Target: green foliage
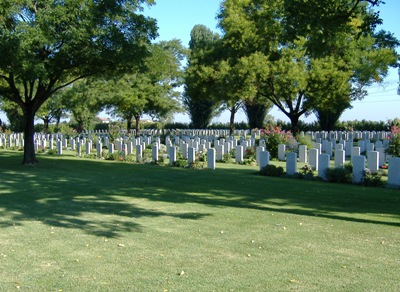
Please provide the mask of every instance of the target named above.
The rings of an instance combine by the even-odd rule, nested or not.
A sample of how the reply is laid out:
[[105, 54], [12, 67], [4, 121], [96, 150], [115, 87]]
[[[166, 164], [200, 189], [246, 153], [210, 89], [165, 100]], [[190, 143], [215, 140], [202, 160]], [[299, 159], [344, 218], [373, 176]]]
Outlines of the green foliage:
[[264, 127], [264, 120], [268, 112], [272, 107], [273, 106], [271, 102], [268, 100], [260, 97], [252, 100], [245, 100], [243, 103], [243, 108], [246, 114], [248, 121], [248, 122], [250, 129], [256, 129], [254, 128], [260, 129]]
[[255, 156], [255, 147], [247, 147], [247, 149], [245, 149], [244, 154], [244, 159], [254, 158]]
[[393, 126], [391, 130], [391, 134], [388, 147], [386, 150], [386, 153], [395, 157], [400, 157], [400, 127], [396, 126]]
[[289, 141], [293, 138], [290, 132], [286, 132], [281, 130], [278, 126], [268, 125], [265, 130], [262, 131], [262, 132], [266, 141], [266, 147], [270, 154], [272, 158], [277, 158], [278, 156], [278, 145], [281, 144], [287, 145]]
[[364, 87], [376, 82], [382, 82], [388, 71], [388, 67], [395, 67], [398, 58], [395, 48], [399, 43], [394, 37], [387, 34], [375, 34], [376, 25], [381, 23], [374, 18], [376, 14], [362, 1], [339, 0], [309, 1], [280, 1], [260, 2], [255, 5], [253, 1], [224, 0], [218, 16], [220, 26], [225, 33], [222, 41], [225, 58], [217, 68], [217, 72], [227, 72], [221, 80], [225, 82], [224, 93], [231, 91], [238, 92], [241, 97], [252, 99], [259, 94], [269, 100], [290, 119], [292, 133], [297, 133], [299, 120], [301, 116], [315, 110], [320, 117], [322, 128], [332, 128], [340, 115], [356, 99], [362, 99], [365, 95]]
[[300, 179], [311, 180], [314, 178], [314, 172], [311, 166], [307, 164], [305, 164], [300, 170], [298, 174], [298, 176]]
[[311, 141], [311, 136], [307, 135], [302, 135], [304, 136], [298, 135], [297, 134], [296, 139], [299, 145], [306, 145], [308, 150], [313, 148], [314, 146], [312, 139]]
[[[151, 5], [154, 1], [135, 1], [129, 5], [126, 1], [117, 1], [110, 5], [104, 5], [103, 1], [84, 0], [80, 1], [21, 1], [13, 0], [1, 5], [0, 30], [0, 75], [0, 96], [5, 99], [17, 103], [24, 114], [25, 120], [24, 130], [26, 138], [23, 164], [33, 164], [37, 162], [34, 150], [33, 129], [35, 114], [47, 100], [53, 97], [56, 92], [69, 86], [77, 80], [90, 76], [118, 75], [143, 65], [143, 60], [148, 54], [148, 46], [156, 36], [156, 20], [143, 16], [140, 11], [144, 2]], [[80, 99], [86, 100], [87, 95], [81, 93]], [[86, 126], [80, 124], [80, 120], [76, 116], [79, 126]]]
[[[213, 123], [208, 126], [209, 129], [230, 129], [230, 124], [228, 123], [224, 123], [221, 122], [217, 123]], [[235, 123], [234, 126], [235, 129], [240, 129], [244, 130], [245, 129], [249, 129], [249, 125], [245, 122], [238, 122], [240, 123]]]
[[219, 38], [218, 34], [213, 33], [211, 30], [203, 25], [195, 25], [191, 32], [191, 38], [189, 45], [188, 65], [186, 69], [185, 82], [185, 90], [183, 96], [183, 104], [191, 119], [191, 128], [204, 129], [208, 127], [212, 119], [217, 113], [219, 105], [212, 90], [214, 83], [214, 73], [212, 69], [207, 67], [213, 64], [214, 60], [212, 52], [216, 43]]
[[[1, 101], [0, 105], [1, 105], [0, 109], [5, 112], [6, 115], [9, 122], [9, 123], [8, 127], [14, 132], [23, 132], [24, 130], [24, 117], [22, 109], [18, 107], [18, 105], [14, 102], [5, 99]], [[1, 98], [1, 93], [0, 95], [0, 100]]]
[[135, 72], [125, 75], [121, 78], [105, 81], [104, 85], [106, 89], [101, 94], [107, 107], [113, 115], [120, 117], [127, 121], [127, 130], [130, 131], [133, 117], [135, 120], [135, 127], [137, 136], [140, 129], [140, 117], [144, 114], [150, 115], [153, 118], [163, 119], [168, 117], [174, 113], [182, 110], [178, 100], [180, 94], [177, 88], [182, 84], [183, 78], [181, 68], [181, 64], [185, 51], [180, 42], [176, 40], [166, 42], [164, 41], [154, 44], [149, 47], [149, 56], [143, 61], [147, 64], [145, 68], [138, 68]]
[[340, 183], [351, 184], [352, 182], [352, 173], [349, 169], [349, 167], [338, 167], [336, 168], [330, 168], [326, 169], [325, 173], [327, 180], [328, 181], [334, 183]]
[[178, 160], [174, 161], [173, 166], [183, 168], [188, 166], [188, 164], [187, 160], [180, 158], [181, 159], [176, 159]]
[[361, 180], [362, 185], [366, 186], [377, 187], [381, 187], [385, 184], [382, 179], [382, 175], [379, 173], [378, 172], [376, 173], [371, 172], [369, 169], [365, 169], [363, 173], [362, 182]]
[[266, 176], [279, 177], [283, 176], [284, 175], [284, 171], [283, 167], [279, 166], [276, 166], [272, 164], [269, 164], [260, 170], [260, 175]]

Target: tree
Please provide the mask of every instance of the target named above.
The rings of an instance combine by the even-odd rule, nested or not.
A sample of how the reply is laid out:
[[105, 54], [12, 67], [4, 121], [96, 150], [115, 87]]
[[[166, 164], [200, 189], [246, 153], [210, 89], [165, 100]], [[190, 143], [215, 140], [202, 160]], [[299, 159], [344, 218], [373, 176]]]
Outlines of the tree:
[[257, 96], [253, 99], [249, 100], [245, 100], [243, 103], [243, 108], [246, 114], [248, 121], [248, 122], [250, 129], [254, 129], [256, 128], [260, 129], [264, 127], [264, 122], [267, 115], [272, 106], [273, 106], [271, 102], [268, 100], [259, 96]]
[[[292, 0], [285, 0], [269, 2], [259, 0], [255, 1], [226, 0], [222, 4], [219, 16], [220, 24], [225, 33], [223, 37], [225, 45], [230, 46], [229, 58], [239, 60], [244, 65], [249, 64], [246, 77], [260, 95], [268, 99], [290, 119], [293, 133], [297, 133], [299, 119], [302, 115], [311, 113], [322, 100], [325, 105], [333, 105], [341, 99], [346, 98], [347, 103], [340, 103], [350, 105], [352, 100], [363, 98], [364, 88], [374, 82], [379, 82], [387, 73], [388, 67], [396, 64], [397, 56], [393, 47], [380, 40], [378, 36], [373, 34], [374, 28], [379, 22], [377, 15], [371, 12], [363, 1], [340, 0], [330, 1], [322, 1], [325, 5], [320, 5], [318, 1]], [[318, 79], [319, 83], [315, 84], [315, 72], [323, 72], [328, 75]], [[308, 14], [311, 10], [310, 2], [315, 4], [314, 8], [325, 12]], [[323, 90], [328, 89], [343, 90], [332, 95]], [[299, 9], [298, 18], [292, 15]], [[322, 70], [324, 62], [330, 64]], [[331, 76], [341, 76], [338, 81]], [[374, 5], [381, 1], [369, 1]], [[333, 98], [339, 98], [333, 102]], [[332, 112], [330, 107], [328, 112]]]
[[62, 95], [59, 90], [58, 92], [54, 93], [52, 98], [47, 100], [44, 103], [38, 110], [36, 113], [36, 117], [42, 120], [44, 124], [44, 132], [47, 133], [49, 129], [49, 125], [50, 123], [55, 121], [56, 123], [56, 127], [58, 127], [61, 119], [65, 114], [65, 107], [62, 103]]
[[4, 111], [6, 115], [9, 122], [9, 127], [11, 130], [15, 132], [19, 132], [23, 131], [24, 123], [24, 119], [22, 111], [18, 106], [17, 104], [8, 100], [3, 100], [1, 106], [2, 111]]
[[181, 62], [185, 56], [185, 51], [179, 40], [172, 40], [170, 41], [165, 41], [152, 45], [149, 50], [151, 54], [145, 60], [146, 67], [142, 70], [132, 74], [127, 74], [122, 78], [109, 82], [110, 87], [108, 91], [104, 91], [109, 97], [107, 103], [111, 113], [121, 117], [127, 121], [128, 133], [131, 129], [132, 119], [135, 118], [135, 127], [136, 135], [140, 136], [140, 119], [143, 114], [147, 114], [155, 118], [165, 118], [169, 115], [174, 112], [180, 111], [180, 105], [178, 101], [180, 94], [176, 89], [182, 85], [183, 79], [183, 73], [181, 69]]
[[72, 114], [72, 119], [76, 124], [76, 129], [80, 134], [82, 131], [91, 129], [98, 113], [102, 108], [104, 106], [103, 101], [100, 96], [100, 92], [103, 92], [104, 88], [104, 84], [100, 80], [87, 78], [76, 81], [73, 84], [60, 90], [57, 94], [61, 94], [62, 102], [66, 110]]
[[186, 69], [185, 84], [185, 88], [183, 98], [183, 103], [191, 118], [191, 126], [194, 128], [207, 128], [211, 121], [218, 111], [219, 105], [211, 89], [215, 85], [214, 70], [210, 66], [214, 63], [213, 50], [215, 50], [219, 35], [214, 33], [204, 25], [195, 25], [191, 32], [191, 39], [189, 43], [188, 65]]
[[17, 104], [22, 109], [24, 116], [24, 134], [25, 138], [23, 164], [33, 164], [37, 163], [34, 147], [33, 134], [35, 114], [45, 101], [52, 97], [54, 93], [78, 80], [88, 76], [104, 74], [117, 74], [129, 71], [141, 65], [143, 59], [148, 53], [147, 46], [156, 35], [156, 24], [154, 20], [137, 13], [143, 3], [152, 4], [152, 0], [93, 1], [89, 0], [73, 1], [27, 1], [11, 0], [0, 4], [0, 96]]

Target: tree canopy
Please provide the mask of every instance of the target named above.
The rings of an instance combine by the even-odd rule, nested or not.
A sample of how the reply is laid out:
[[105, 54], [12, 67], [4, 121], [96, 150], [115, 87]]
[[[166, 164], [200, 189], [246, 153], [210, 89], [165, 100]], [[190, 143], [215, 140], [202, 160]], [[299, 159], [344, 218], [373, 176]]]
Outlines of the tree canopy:
[[191, 38], [189, 45], [188, 64], [186, 68], [185, 83], [185, 89], [183, 99], [183, 103], [190, 116], [192, 127], [197, 128], [207, 128], [212, 119], [216, 115], [219, 105], [212, 89], [215, 85], [214, 71], [211, 66], [215, 63], [214, 52], [220, 35], [214, 33], [204, 25], [195, 25], [191, 32]]
[[153, 117], [164, 118], [171, 114], [180, 110], [180, 105], [178, 100], [181, 94], [177, 89], [183, 84], [183, 72], [181, 68], [181, 62], [185, 55], [185, 51], [179, 40], [172, 40], [170, 41], [164, 41], [151, 45], [149, 50], [150, 54], [145, 60], [145, 67], [132, 73], [126, 74], [123, 77], [108, 81], [108, 89], [103, 91], [107, 105], [111, 113], [121, 117], [127, 121], [128, 132], [131, 128], [132, 117], [135, 119], [135, 125], [136, 135], [139, 135], [139, 122], [142, 115], [147, 114]]
[[350, 106], [352, 100], [364, 98], [365, 88], [374, 82], [381, 82], [386, 75], [390, 66], [395, 66], [398, 58], [395, 48], [399, 43], [393, 36], [385, 32], [376, 32], [376, 27], [380, 23], [379, 14], [371, 10], [371, 6], [379, 5], [381, 1], [363, 1], [341, 0], [330, 1], [282, 0], [272, 1], [224, 0], [218, 17], [220, 26], [224, 32], [222, 39], [227, 52], [225, 58], [229, 64], [240, 64], [240, 70], [245, 71], [246, 87], [269, 100], [290, 119], [294, 133], [298, 130], [297, 125], [301, 116], [318, 109], [320, 114], [326, 113], [330, 114], [338, 109], [335, 105], [340, 104]]
[[0, 11], [0, 96], [16, 103], [22, 109], [25, 119], [24, 133], [25, 137], [24, 156], [23, 163], [28, 164], [36, 163], [33, 140], [33, 126], [35, 114], [42, 104], [58, 90], [84, 77], [102, 74], [117, 74], [126, 72], [143, 65], [143, 60], [148, 54], [148, 43], [157, 36], [156, 21], [139, 13], [143, 4], [153, 5], [154, 0], [142, 0], [100, 1], [86, 0], [56, 1], [40, 0], [36, 1], [28, 0], [1, 1]]

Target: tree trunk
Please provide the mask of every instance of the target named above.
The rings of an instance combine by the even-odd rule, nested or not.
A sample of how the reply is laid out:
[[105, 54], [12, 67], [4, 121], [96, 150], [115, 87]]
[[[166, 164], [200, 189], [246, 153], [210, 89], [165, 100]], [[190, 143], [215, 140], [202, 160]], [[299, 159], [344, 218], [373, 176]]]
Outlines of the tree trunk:
[[129, 135], [131, 133], [132, 123], [132, 119], [131, 118], [127, 118], [127, 131]]
[[135, 115], [135, 123], [136, 137], [139, 137], [140, 135], [140, 115]]
[[289, 117], [291, 122], [291, 127], [292, 135], [295, 136], [296, 136], [299, 131], [298, 122], [299, 124], [299, 116], [297, 115], [292, 115]]
[[235, 106], [233, 106], [230, 111], [231, 115], [230, 113], [230, 136], [233, 136], [235, 128], [234, 122], [235, 118], [235, 112], [236, 114]]
[[34, 119], [35, 113], [31, 107], [27, 106], [25, 111], [24, 114], [24, 153], [23, 162], [21, 162], [25, 165], [33, 165], [38, 163], [35, 152], [34, 145]]
[[49, 130], [49, 125], [50, 119], [46, 118], [43, 119], [44, 123], [44, 130], [43, 128], [44, 133], [45, 133], [47, 134]]

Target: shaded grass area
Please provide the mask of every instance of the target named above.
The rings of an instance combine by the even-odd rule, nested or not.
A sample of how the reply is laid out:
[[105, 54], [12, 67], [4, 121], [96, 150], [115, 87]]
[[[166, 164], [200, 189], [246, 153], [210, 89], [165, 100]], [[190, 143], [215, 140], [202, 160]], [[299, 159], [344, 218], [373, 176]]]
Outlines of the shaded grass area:
[[40, 156], [38, 166], [28, 167], [20, 165], [21, 153], [0, 150], [0, 291], [18, 288], [32, 291], [77, 290], [85, 291], [160, 290], [177, 291], [395, 291], [399, 288], [397, 277], [400, 270], [400, 191], [396, 190], [257, 176], [255, 167], [219, 165], [217, 170], [198, 170], [80, 159], [72, 157]]

